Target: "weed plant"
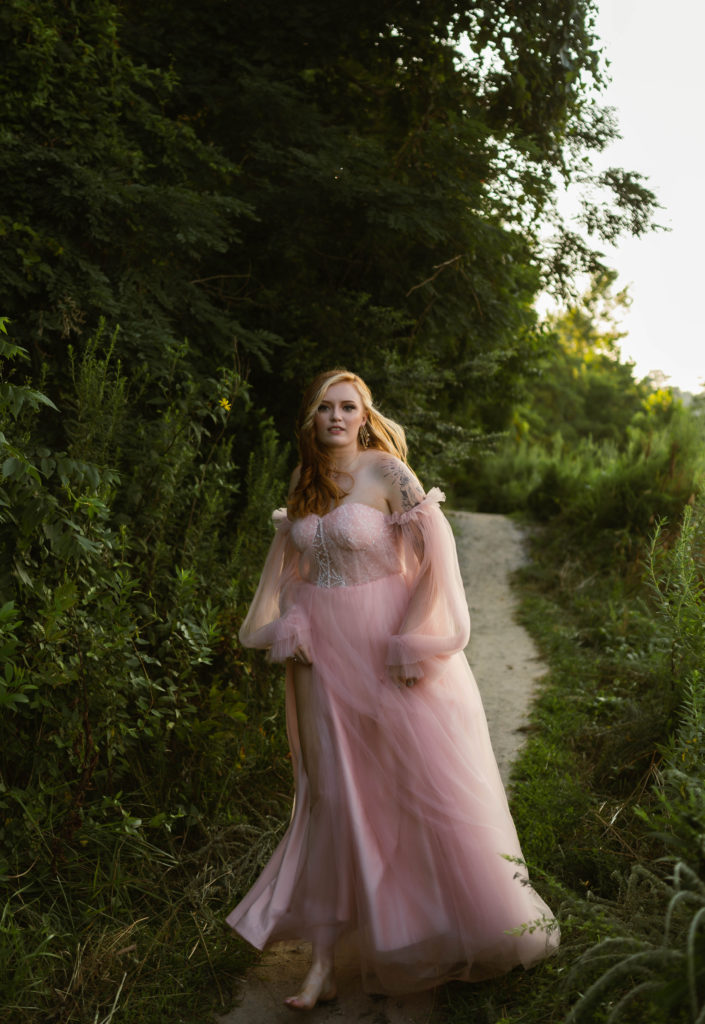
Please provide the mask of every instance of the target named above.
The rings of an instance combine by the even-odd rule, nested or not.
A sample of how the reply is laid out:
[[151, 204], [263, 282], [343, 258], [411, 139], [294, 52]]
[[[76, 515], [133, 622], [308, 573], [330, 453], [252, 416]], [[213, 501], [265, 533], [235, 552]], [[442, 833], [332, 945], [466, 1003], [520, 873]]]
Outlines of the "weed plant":
[[[639, 862], [632, 866], [626, 896], [613, 910], [619, 918], [619, 934], [588, 949], [572, 970], [582, 990], [590, 968], [596, 976], [572, 1009], [567, 1021], [591, 1020], [596, 1006], [608, 1004], [607, 1022], [675, 1020], [700, 1024], [705, 1020], [705, 808], [702, 782], [705, 769], [705, 686], [701, 668], [705, 654], [705, 504], [701, 502], [685, 510], [680, 531], [670, 539], [660, 526], [655, 532], [649, 552], [647, 576], [654, 605], [654, 626], [662, 632], [661, 675], [678, 702], [672, 729], [660, 750], [652, 790], [642, 798], [636, 811], [664, 852], [655, 864]], [[634, 905], [634, 892], [638, 894], [639, 915], [620, 916], [622, 906]]]
[[483, 460], [474, 485], [475, 500], [481, 510], [505, 512], [528, 511], [535, 520], [547, 521], [560, 515], [565, 525], [581, 531], [621, 530], [626, 534], [646, 536], [659, 518], [675, 519], [705, 480], [704, 431], [702, 417], [675, 403], [667, 419], [645, 412], [635, 417], [622, 444], [609, 440], [595, 441], [590, 436], [567, 444], [559, 432], [541, 444], [526, 438], [506, 437], [492, 457]]
[[[257, 418], [246, 382], [234, 365], [212, 379], [193, 379], [183, 347], [170, 349], [157, 377], [119, 366], [113, 339], [99, 334], [72, 363], [71, 389], [50, 399], [21, 378], [22, 350], [0, 335], [0, 875], [4, 886], [0, 925], [0, 1018], [13, 1024], [207, 1020], [213, 1007], [226, 1007], [249, 954], [223, 927], [223, 914], [245, 892], [280, 836], [291, 792], [278, 672], [240, 649], [233, 635], [252, 592], [272, 531], [263, 512], [281, 500], [286, 457], [269, 422]], [[554, 469], [565, 485], [558, 506], [533, 505], [549, 518], [534, 538], [534, 561], [523, 577], [523, 616], [551, 666], [526, 747], [513, 772], [513, 809], [534, 881], [562, 918], [561, 954], [528, 973], [445, 994], [447, 1020], [517, 1024], [572, 1019], [647, 1024], [700, 1020], [703, 1012], [704, 688], [703, 571], [705, 520], [701, 504], [688, 505], [682, 524], [671, 514], [696, 488], [700, 464], [691, 422], [677, 421], [635, 460], [592, 447], [567, 469], [556, 454]], [[673, 520], [659, 527], [648, 521], [665, 509]]]
[[[223, 925], [224, 915], [246, 889], [277, 841], [289, 799], [290, 781], [277, 672], [242, 652], [233, 635], [272, 533], [266, 512], [281, 497], [285, 456], [269, 423], [257, 421], [246, 383], [235, 369], [224, 369], [216, 380], [194, 380], [180, 348], [173, 350], [159, 379], [126, 374], [114, 356], [114, 340], [99, 333], [71, 363], [72, 388], [52, 401], [21, 379], [22, 350], [0, 334], [0, 873], [3, 889], [0, 932], [0, 1019], [10, 1024], [209, 1020], [212, 1007], [226, 1008], [248, 954]], [[253, 440], [246, 495], [240, 493], [232, 439], [245, 430]]]
[[705, 501], [689, 503], [677, 521], [656, 524], [645, 540], [619, 529], [577, 532], [569, 518], [558, 516], [533, 532], [533, 562], [521, 573], [522, 616], [550, 668], [535, 706], [527, 743], [512, 772], [511, 804], [527, 860], [537, 887], [560, 916], [563, 940], [559, 955], [527, 974], [520, 971], [479, 987], [450, 989], [445, 996], [444, 1019], [455, 1024], [537, 1024], [564, 1020], [568, 1024], [658, 1024], [705, 1021], [705, 805], [702, 782], [705, 772], [705, 688], [702, 671], [705, 647]]

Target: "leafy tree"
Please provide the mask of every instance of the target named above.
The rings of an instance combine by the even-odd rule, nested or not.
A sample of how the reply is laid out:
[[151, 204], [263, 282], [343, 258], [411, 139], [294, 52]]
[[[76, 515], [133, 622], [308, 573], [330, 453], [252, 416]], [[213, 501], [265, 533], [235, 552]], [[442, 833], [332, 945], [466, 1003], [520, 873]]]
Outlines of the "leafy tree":
[[703, 481], [703, 425], [696, 406], [687, 409], [668, 388], [655, 389], [648, 380], [636, 381], [633, 363], [621, 361], [618, 343], [621, 335], [614, 322], [615, 313], [629, 301], [625, 292], [613, 294], [614, 272], [597, 276], [581, 300], [549, 318], [543, 355], [527, 379], [522, 401], [516, 406], [509, 431], [491, 454], [482, 453], [474, 458], [470, 474], [455, 476], [458, 492], [468, 495], [483, 509], [498, 511], [526, 510], [543, 520], [558, 515], [584, 530], [584, 537], [611, 528], [644, 535], [659, 516], [675, 516], [697, 491]]
[[614, 295], [615, 272], [595, 276], [587, 292], [575, 303], [548, 318], [547, 325], [554, 341], [548, 348], [527, 382], [527, 395], [514, 414], [514, 430], [520, 434], [526, 433], [534, 442], [546, 443], [559, 432], [565, 444], [572, 444], [581, 438], [591, 438], [597, 441], [612, 440], [622, 448], [628, 440], [628, 429], [652, 390], [647, 381], [637, 382], [634, 377], [634, 363], [622, 361], [618, 342], [625, 336], [616, 328], [615, 319], [630, 302], [625, 289]]
[[[399, 0], [246, 4], [208, 0], [195, 7], [180, 0], [9, 0], [0, 7], [0, 169], [4, 185], [0, 274], [17, 344], [0, 344], [0, 704], [0, 826], [10, 898], [0, 923], [2, 968], [15, 1018], [107, 1019], [127, 992], [135, 1019], [160, 1019], [175, 1008], [163, 978], [184, 974], [170, 962], [201, 955], [204, 976], [231, 957], [222, 937], [221, 907], [247, 884], [235, 863], [254, 871], [276, 838], [270, 817], [287, 785], [268, 779], [285, 760], [277, 675], [238, 649], [235, 632], [271, 533], [261, 506], [280, 500], [288, 453], [277, 440], [292, 425], [300, 379], [323, 366], [346, 363], [365, 374], [388, 411], [410, 426], [411, 441], [435, 476], [443, 462], [461, 466], [469, 436], [505, 425], [522, 380], [547, 350], [532, 304], [541, 285], [567, 286], [575, 267], [596, 267], [599, 255], [558, 223], [558, 239], [544, 247], [536, 225], [551, 218], [558, 181], [590, 177], [588, 155], [614, 137], [615, 125], [593, 102], [602, 74], [590, 0], [544, 0], [539, 4]], [[598, 238], [647, 228], [655, 201], [637, 177], [615, 171], [603, 176], [606, 197], [585, 207], [583, 217]], [[669, 438], [653, 443], [668, 476]]]
[[[504, 425], [521, 377], [536, 359], [538, 344], [533, 299], [543, 283], [567, 284], [575, 267], [599, 263], [598, 255], [561, 227], [560, 240], [543, 249], [536, 226], [551, 217], [558, 180], [589, 179], [589, 154], [615, 136], [614, 122], [593, 103], [602, 75], [591, 1], [547, 0], [538, 7], [504, 0], [487, 8], [475, 2], [397, 0], [390, 6], [364, 2], [244, 5], [209, 0], [195, 8], [181, 0], [100, 2], [78, 10], [46, 1], [11, 0], [0, 17], [6, 43], [3, 168], [9, 187], [4, 229], [10, 244], [3, 272], [12, 284], [9, 311], [35, 360], [58, 373], [69, 337], [77, 344], [101, 314], [122, 327], [118, 348], [129, 373], [145, 363], [156, 374], [164, 340], [189, 336], [192, 368], [210, 373], [236, 356], [247, 369], [254, 394], [288, 433], [300, 379], [324, 365], [347, 363], [366, 374], [389, 409], [425, 435], [436, 421], [445, 427], [429, 442], [442, 452], [449, 422], [480, 430]], [[584, 219], [598, 238], [647, 228], [655, 200], [633, 175], [613, 171], [602, 177], [602, 198], [585, 208]], [[408, 371], [408, 385], [399, 389], [398, 362]]]
[[41, 0], [11, 0], [0, 9], [0, 34], [4, 54], [0, 76], [0, 173], [4, 181], [3, 208], [0, 214], [0, 272], [4, 286], [4, 313], [14, 320], [16, 337], [29, 349], [36, 371], [46, 362], [51, 375], [65, 380], [67, 343], [80, 344], [95, 329], [100, 315], [122, 326], [119, 348], [129, 367], [162, 365], [165, 344], [190, 334], [196, 358], [224, 358], [237, 332], [242, 346], [259, 353], [267, 349], [267, 340], [240, 327], [232, 313], [212, 301], [197, 280], [208, 275], [211, 258], [237, 244], [238, 224], [252, 212], [236, 193], [237, 169], [216, 150], [200, 141], [189, 123], [167, 116], [163, 109], [176, 82], [173, 74], [138, 65], [122, 47], [117, 8], [107, 0], [78, 5]]

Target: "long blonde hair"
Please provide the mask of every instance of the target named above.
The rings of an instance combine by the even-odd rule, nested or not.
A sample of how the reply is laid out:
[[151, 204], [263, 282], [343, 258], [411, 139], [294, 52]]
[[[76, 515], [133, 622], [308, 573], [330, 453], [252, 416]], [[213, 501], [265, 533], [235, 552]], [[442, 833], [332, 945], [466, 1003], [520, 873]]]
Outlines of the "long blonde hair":
[[288, 502], [289, 518], [300, 518], [309, 514], [323, 515], [338, 504], [348, 492], [342, 489], [333, 476], [333, 461], [325, 446], [320, 445], [316, 436], [314, 421], [316, 412], [328, 389], [335, 384], [348, 381], [356, 388], [367, 416], [365, 427], [367, 434], [367, 447], [385, 451], [407, 463], [407, 444], [403, 428], [374, 407], [370, 390], [360, 376], [341, 367], [318, 374], [304, 392], [297, 422], [297, 435], [301, 462], [298, 482]]

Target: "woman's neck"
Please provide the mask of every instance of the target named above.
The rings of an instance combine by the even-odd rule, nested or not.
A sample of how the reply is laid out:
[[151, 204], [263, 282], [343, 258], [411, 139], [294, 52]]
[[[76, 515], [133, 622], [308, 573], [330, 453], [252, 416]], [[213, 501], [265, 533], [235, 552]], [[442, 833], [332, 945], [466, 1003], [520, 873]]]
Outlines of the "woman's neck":
[[334, 474], [351, 474], [357, 465], [362, 449], [356, 446], [356, 448], [349, 451], [343, 450], [338, 451], [331, 459], [331, 469]]

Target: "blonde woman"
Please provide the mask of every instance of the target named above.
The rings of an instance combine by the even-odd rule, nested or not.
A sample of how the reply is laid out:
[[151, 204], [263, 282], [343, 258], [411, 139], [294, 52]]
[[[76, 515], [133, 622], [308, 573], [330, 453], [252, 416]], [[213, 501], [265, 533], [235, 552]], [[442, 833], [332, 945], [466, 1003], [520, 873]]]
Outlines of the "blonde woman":
[[552, 914], [512, 860], [522, 855], [490, 744], [479, 693], [463, 652], [469, 638], [469, 617], [451, 530], [438, 505], [445, 497], [436, 487], [426, 494], [407, 464], [404, 430], [374, 408], [368, 386], [353, 372], [334, 370], [317, 376], [305, 393], [297, 426], [301, 460], [291, 479], [287, 510], [275, 513], [276, 532], [257, 592], [240, 633], [243, 645], [268, 649], [273, 660], [286, 662], [288, 728], [297, 794], [290, 827], [254, 887], [228, 917], [228, 923], [258, 949], [280, 940], [303, 939], [312, 943], [312, 966], [298, 993], [285, 1000], [289, 1008], [303, 1010], [335, 997], [334, 954], [352, 954], [359, 962], [363, 985], [368, 991], [395, 994], [429, 988], [449, 980], [480, 980], [541, 959], [559, 943]]

